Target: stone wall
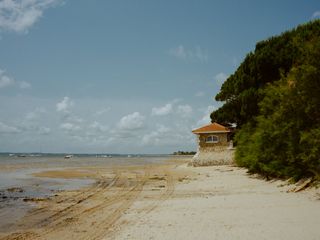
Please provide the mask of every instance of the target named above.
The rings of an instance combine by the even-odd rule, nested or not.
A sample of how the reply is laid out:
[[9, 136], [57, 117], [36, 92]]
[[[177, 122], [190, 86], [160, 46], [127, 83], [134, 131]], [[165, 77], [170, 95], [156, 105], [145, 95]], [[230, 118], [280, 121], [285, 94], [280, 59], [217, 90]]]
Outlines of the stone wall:
[[223, 149], [225, 150], [217, 151], [203, 151], [197, 152], [197, 153], [193, 158], [191, 162], [192, 167], [193, 166], [203, 166], [222, 165], [229, 165], [234, 163], [234, 149]]
[[[226, 133], [220, 133], [216, 134], [203, 134], [199, 136], [198, 141], [198, 150], [196, 154], [193, 158], [191, 162], [192, 166], [199, 166], [220, 165], [224, 165], [233, 164], [234, 160], [234, 148], [232, 148], [232, 142], [228, 142], [227, 135]], [[216, 143], [206, 143], [205, 140], [208, 135], [214, 135], [218, 136], [220, 142]]]

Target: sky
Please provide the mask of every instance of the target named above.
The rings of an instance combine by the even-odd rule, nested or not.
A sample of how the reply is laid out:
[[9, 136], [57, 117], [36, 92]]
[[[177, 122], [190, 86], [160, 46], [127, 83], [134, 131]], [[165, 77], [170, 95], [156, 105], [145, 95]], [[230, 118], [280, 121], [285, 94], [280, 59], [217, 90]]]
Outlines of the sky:
[[299, 25], [320, 17], [320, 0], [281, 0], [259, 1], [251, 0], [162, 0], [20, 0], [0, 0], [0, 152], [104, 153], [171, 153], [178, 150], [195, 151], [197, 147], [195, 136], [191, 133], [192, 129], [210, 123], [209, 114], [222, 104], [213, 100], [226, 78], [235, 71], [246, 55], [253, 50], [257, 42], [291, 29]]

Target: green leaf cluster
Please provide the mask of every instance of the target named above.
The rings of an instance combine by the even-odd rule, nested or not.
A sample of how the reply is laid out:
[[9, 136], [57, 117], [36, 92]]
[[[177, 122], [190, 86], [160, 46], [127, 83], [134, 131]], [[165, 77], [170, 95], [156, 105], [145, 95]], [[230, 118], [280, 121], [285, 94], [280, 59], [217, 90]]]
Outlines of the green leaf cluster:
[[292, 177], [296, 180], [305, 177], [314, 177], [319, 178], [320, 174], [320, 20], [300, 26], [295, 29], [257, 44], [254, 52], [249, 54], [233, 75], [230, 76], [222, 86], [221, 91], [217, 94], [216, 99], [225, 102], [221, 108], [211, 114], [212, 120], [224, 123], [237, 123], [238, 129], [235, 139], [237, 144], [236, 159], [238, 165], [247, 167], [251, 172], [257, 172], [267, 176], [288, 178]]

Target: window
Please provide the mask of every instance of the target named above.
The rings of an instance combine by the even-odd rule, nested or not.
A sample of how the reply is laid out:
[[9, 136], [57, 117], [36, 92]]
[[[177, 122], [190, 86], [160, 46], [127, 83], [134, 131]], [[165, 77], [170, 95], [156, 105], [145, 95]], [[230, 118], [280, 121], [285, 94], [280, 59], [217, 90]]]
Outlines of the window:
[[206, 143], [217, 143], [219, 141], [217, 136], [213, 135], [206, 137]]

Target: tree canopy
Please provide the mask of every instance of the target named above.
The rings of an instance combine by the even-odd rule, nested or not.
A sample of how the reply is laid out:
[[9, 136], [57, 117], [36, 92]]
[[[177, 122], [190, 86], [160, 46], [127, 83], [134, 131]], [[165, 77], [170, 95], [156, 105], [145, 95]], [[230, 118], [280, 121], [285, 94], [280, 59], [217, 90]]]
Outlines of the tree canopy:
[[320, 20], [316, 20], [261, 42], [257, 43], [254, 52], [248, 54], [237, 70], [223, 84], [220, 91], [216, 96], [216, 100], [225, 102], [223, 106], [211, 114], [212, 121], [224, 123], [236, 123], [238, 127], [235, 139], [237, 144], [236, 161], [240, 166], [248, 167], [250, 171], [261, 173], [268, 176], [281, 177], [292, 177], [297, 180], [307, 176], [319, 178], [320, 174]]

